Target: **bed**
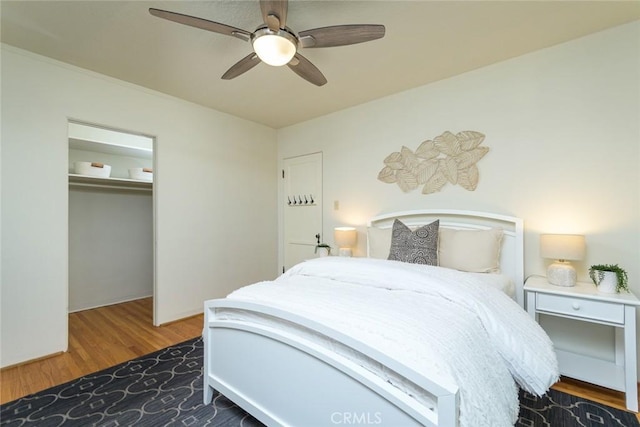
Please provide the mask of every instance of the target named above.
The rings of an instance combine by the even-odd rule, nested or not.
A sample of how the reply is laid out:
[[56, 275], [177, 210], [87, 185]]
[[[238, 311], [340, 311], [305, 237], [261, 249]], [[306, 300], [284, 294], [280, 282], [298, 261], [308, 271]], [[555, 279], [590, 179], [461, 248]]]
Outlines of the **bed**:
[[[486, 213], [449, 210], [424, 210], [391, 213], [372, 218], [367, 228], [367, 257], [355, 258], [329, 257], [302, 262], [272, 282], [261, 282], [235, 291], [226, 298], [205, 301], [204, 347], [204, 403], [210, 403], [216, 389], [266, 425], [299, 426], [333, 425], [440, 426], [513, 425], [518, 412], [517, 386], [540, 396], [558, 379], [557, 363], [550, 339], [523, 309], [523, 226], [521, 218]], [[411, 242], [425, 230], [438, 236], [437, 258], [448, 265], [429, 265], [381, 259], [398, 248], [399, 235], [406, 232]], [[421, 247], [411, 253], [427, 257]], [[485, 244], [498, 245], [495, 254]], [[405, 255], [402, 244], [398, 254]]]

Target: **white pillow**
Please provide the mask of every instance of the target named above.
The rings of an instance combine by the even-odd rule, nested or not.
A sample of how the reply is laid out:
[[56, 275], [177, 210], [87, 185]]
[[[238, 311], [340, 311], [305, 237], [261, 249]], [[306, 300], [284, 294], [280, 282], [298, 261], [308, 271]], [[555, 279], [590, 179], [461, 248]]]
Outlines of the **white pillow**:
[[390, 228], [383, 229], [374, 227], [367, 227], [367, 234], [369, 249], [369, 257], [379, 259], [387, 259], [389, 255], [392, 237], [392, 229]]
[[503, 230], [498, 228], [493, 228], [486, 230], [458, 230], [454, 229], [440, 228], [439, 241], [439, 249], [438, 258], [440, 266], [469, 272], [490, 273], [500, 273], [500, 253]]

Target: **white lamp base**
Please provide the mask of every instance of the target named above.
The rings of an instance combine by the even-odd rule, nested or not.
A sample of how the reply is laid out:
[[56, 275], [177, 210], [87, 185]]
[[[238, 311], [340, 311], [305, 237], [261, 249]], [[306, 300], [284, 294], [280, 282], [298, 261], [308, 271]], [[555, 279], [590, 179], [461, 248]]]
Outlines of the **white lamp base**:
[[568, 262], [556, 261], [549, 266], [547, 270], [547, 279], [549, 283], [557, 286], [570, 287], [575, 286], [576, 282], [576, 271], [574, 267], [570, 264]]
[[339, 248], [339, 252], [338, 255], [342, 257], [350, 257], [352, 256], [352, 252], [351, 248]]

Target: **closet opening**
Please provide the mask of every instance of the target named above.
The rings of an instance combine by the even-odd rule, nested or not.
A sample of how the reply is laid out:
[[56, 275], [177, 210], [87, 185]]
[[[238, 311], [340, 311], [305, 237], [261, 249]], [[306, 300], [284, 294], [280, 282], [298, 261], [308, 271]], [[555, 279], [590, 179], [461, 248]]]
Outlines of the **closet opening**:
[[[155, 137], [71, 120], [68, 124], [69, 182], [69, 261], [68, 312], [72, 313], [145, 298], [155, 298], [155, 281], [154, 158]], [[155, 324], [155, 300], [151, 323]]]

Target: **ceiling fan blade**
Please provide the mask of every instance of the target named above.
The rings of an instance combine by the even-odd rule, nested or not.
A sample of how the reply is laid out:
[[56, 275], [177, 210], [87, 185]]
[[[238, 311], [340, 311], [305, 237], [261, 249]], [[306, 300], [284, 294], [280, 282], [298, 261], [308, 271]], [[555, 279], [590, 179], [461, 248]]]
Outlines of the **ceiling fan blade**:
[[341, 46], [366, 42], [384, 37], [385, 33], [385, 29], [384, 25], [368, 24], [356, 25], [341, 25], [317, 28], [299, 32], [299, 37], [302, 47], [307, 48], [315, 48]]
[[233, 65], [230, 69], [225, 72], [221, 78], [226, 80], [230, 80], [246, 72], [256, 66], [261, 61], [256, 54], [252, 52], [252, 53], [248, 55]]
[[318, 86], [321, 86], [327, 83], [327, 81], [325, 77], [319, 69], [308, 60], [300, 54], [296, 53], [293, 60], [287, 65], [298, 75], [304, 79]]
[[236, 37], [246, 41], [250, 40], [251, 33], [247, 31], [223, 24], [196, 17], [154, 8], [150, 8], [149, 12], [154, 16], [189, 26], [213, 32]]
[[273, 31], [277, 31], [285, 28], [287, 16], [288, 4], [288, 0], [260, 0], [260, 3], [263, 19], [268, 28]]

